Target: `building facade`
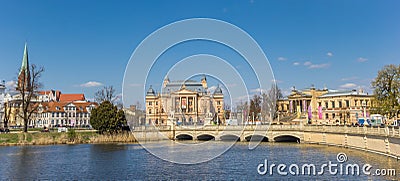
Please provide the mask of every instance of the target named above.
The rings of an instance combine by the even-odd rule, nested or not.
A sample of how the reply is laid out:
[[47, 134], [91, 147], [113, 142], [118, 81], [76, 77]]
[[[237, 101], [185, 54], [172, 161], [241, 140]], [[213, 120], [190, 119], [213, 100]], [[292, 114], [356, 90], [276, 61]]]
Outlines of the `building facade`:
[[[4, 125], [4, 118], [7, 114], [8, 126], [24, 126], [24, 121], [22, 117], [23, 113], [23, 108], [22, 104], [24, 99], [27, 99], [27, 95], [32, 92], [33, 92], [28, 109], [31, 115], [27, 125], [30, 127], [47, 127], [64, 126], [85, 127], [90, 126], [90, 114], [93, 109], [98, 106], [97, 103], [90, 102], [86, 100], [84, 94], [62, 94], [61, 91], [56, 90], [42, 91], [33, 90], [31, 83], [28, 56], [28, 50], [25, 43], [24, 53], [20, 70], [16, 84], [17, 85], [16, 89], [9, 94], [4, 94], [5, 86], [6, 85], [0, 84], [0, 102], [2, 106], [0, 108], [0, 116], [2, 116], [2, 122]], [[20, 92], [26, 92], [23, 94]]]
[[90, 114], [92, 110], [98, 106], [97, 103], [90, 102], [84, 101], [71, 101], [69, 102], [41, 102], [37, 103], [37, 111], [33, 114], [32, 118], [28, 124], [31, 127], [57, 127], [61, 126], [80, 127], [86, 127], [90, 126]]
[[337, 91], [325, 89], [319, 90], [313, 87], [303, 90], [299, 90], [293, 89], [290, 95], [283, 99], [279, 100], [277, 104], [278, 108], [278, 114], [282, 117], [293, 115], [300, 119], [306, 120], [310, 120], [311, 123], [318, 124], [354, 124], [358, 122], [358, 118], [369, 117], [370, 110], [374, 105], [374, 96], [364, 92], [362, 89], [358, 90]]
[[4, 121], [3, 123], [4, 119], [4, 113], [5, 97], [6, 97], [5, 90], [6, 89], [5, 85], [5, 81], [1, 81], [3, 82], [0, 82], [0, 127], [3, 127]]
[[181, 81], [171, 81], [167, 78], [164, 80], [161, 93], [156, 93], [152, 87], [149, 88], [146, 94], [146, 124], [161, 125], [170, 125], [175, 124], [179, 125], [184, 124], [184, 125], [199, 124], [216, 124], [224, 122], [224, 96], [222, 90], [219, 86], [211, 93], [208, 89], [206, 77], [201, 78], [201, 82], [191, 80]]

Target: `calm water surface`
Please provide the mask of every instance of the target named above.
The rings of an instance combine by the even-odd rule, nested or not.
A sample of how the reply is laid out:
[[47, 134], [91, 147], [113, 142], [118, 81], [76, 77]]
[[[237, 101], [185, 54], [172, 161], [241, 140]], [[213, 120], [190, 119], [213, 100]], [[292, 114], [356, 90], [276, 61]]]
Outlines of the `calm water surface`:
[[[68, 145], [34, 146], [0, 147], [0, 180], [107, 180], [188, 180], [263, 180], [267, 179], [278, 180], [394, 180], [400, 179], [400, 161], [387, 157], [360, 151], [330, 146], [284, 143], [264, 143], [253, 150], [249, 150], [246, 143], [238, 143], [227, 152], [221, 156], [209, 162], [193, 165], [180, 165], [161, 160], [148, 152], [139, 145], [135, 144], [124, 145], [120, 144]], [[319, 166], [330, 161], [337, 163], [336, 157], [339, 152], [346, 153], [348, 158], [346, 163], [363, 165], [367, 163], [376, 168], [393, 168], [397, 170], [396, 176], [368, 176], [364, 175], [356, 176], [326, 174], [315, 176], [278, 176], [275, 169], [274, 175], [258, 175], [257, 166], [267, 158], [269, 163], [282, 164], [314, 164]]]

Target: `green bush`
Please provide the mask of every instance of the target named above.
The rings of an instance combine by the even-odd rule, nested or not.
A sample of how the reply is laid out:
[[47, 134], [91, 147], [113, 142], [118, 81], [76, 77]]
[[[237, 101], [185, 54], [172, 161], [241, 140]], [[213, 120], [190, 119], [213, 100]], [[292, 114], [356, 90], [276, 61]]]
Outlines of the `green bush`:
[[75, 140], [77, 137], [77, 135], [74, 129], [69, 129], [67, 133], [68, 138], [70, 142], [76, 141]]

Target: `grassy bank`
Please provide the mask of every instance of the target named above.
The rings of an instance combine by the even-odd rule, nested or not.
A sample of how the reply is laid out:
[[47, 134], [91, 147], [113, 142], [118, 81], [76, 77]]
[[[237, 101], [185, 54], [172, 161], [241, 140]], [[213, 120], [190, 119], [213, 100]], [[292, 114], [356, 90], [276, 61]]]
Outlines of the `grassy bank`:
[[129, 133], [123, 133], [115, 135], [102, 135], [92, 132], [79, 132], [69, 131], [71, 132], [63, 133], [52, 132], [42, 133], [18, 133], [0, 134], [0, 145], [40, 145], [63, 144], [73, 144], [96, 143], [104, 143], [119, 142], [126, 143], [135, 142], [135, 139], [133, 135]]

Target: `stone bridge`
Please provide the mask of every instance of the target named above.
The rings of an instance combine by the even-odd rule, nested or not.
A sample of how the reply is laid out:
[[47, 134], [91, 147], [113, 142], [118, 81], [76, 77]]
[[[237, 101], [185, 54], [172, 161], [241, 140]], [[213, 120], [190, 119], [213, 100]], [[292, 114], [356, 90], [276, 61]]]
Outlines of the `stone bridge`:
[[193, 140], [206, 141], [210, 140], [223, 141], [249, 141], [280, 142], [289, 142], [308, 143], [332, 145], [363, 150], [377, 153], [395, 157], [400, 159], [400, 129], [397, 127], [387, 127], [383, 128], [377, 127], [358, 127], [336, 126], [322, 126], [284, 125], [251, 125], [243, 126], [161, 126], [160, 127], [148, 126], [135, 127], [133, 130], [135, 137], [138, 141], [150, 141], [167, 139], [174, 140]]

